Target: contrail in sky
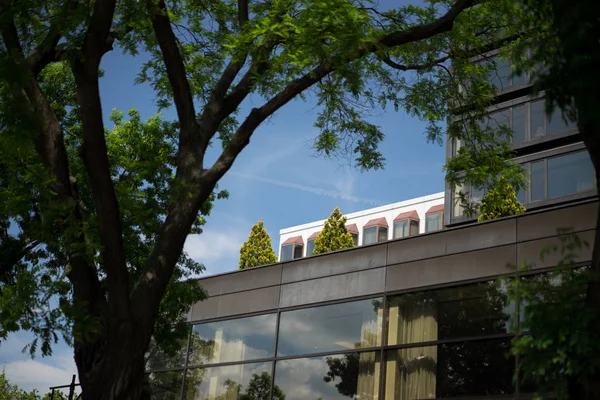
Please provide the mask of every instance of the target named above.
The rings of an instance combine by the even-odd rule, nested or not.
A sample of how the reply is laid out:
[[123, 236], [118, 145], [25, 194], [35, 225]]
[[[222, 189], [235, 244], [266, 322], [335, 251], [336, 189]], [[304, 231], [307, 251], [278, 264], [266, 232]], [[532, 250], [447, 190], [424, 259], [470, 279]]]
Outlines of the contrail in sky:
[[266, 178], [259, 176], [235, 172], [231, 172], [228, 174], [242, 178], [249, 179], [277, 186], [289, 188], [314, 194], [319, 196], [328, 197], [357, 203], [361, 203], [378, 206], [387, 204], [379, 200], [359, 197], [342, 193], [336, 191], [318, 188], [294, 183]]

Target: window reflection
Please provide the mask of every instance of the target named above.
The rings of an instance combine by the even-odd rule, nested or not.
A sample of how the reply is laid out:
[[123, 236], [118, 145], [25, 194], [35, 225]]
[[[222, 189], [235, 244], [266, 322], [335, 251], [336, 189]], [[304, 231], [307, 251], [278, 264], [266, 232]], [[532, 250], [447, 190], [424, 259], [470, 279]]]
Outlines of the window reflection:
[[308, 240], [307, 243], [307, 257], [312, 255], [314, 250], [315, 244], [315, 240]]
[[414, 400], [444, 398], [506, 395], [514, 393], [513, 376], [515, 365], [514, 359], [507, 357], [510, 347], [510, 339], [499, 339], [445, 344], [388, 351], [386, 357], [385, 400]]
[[189, 356], [189, 365], [199, 365], [204, 364], [259, 359], [273, 356], [276, 324], [276, 314], [271, 314], [230, 320], [195, 325], [193, 328]]
[[330, 351], [338, 351], [379, 346], [381, 342], [382, 318], [382, 298], [353, 302], [282, 312], [280, 319], [278, 350], [278, 355], [283, 356], [306, 354]]
[[[244, 399], [261, 400], [268, 400], [271, 383], [271, 362], [204, 368], [188, 369], [185, 386], [185, 400], [240, 400]], [[275, 386], [273, 400], [285, 400], [279, 387]]]
[[388, 301], [388, 345], [406, 344], [465, 337], [504, 333], [511, 332], [511, 324], [510, 319], [514, 311], [514, 305], [508, 302], [505, 290], [502, 286], [495, 282], [485, 282], [446, 289], [413, 293], [392, 297]]
[[517, 144], [522, 143], [526, 141], [526, 108], [524, 104], [520, 106], [514, 107], [512, 109], [512, 128], [513, 132], [512, 143]]
[[358, 399], [366, 399], [373, 400], [378, 398], [380, 369], [379, 352], [362, 352], [331, 356], [276, 361], [275, 384], [279, 386], [284, 394], [286, 400], [307, 400], [325, 399], [329, 400]]
[[548, 198], [563, 196], [576, 193], [587, 190], [593, 189], [595, 186], [593, 165], [587, 151], [582, 151], [548, 159]]
[[294, 246], [295, 245], [291, 244], [290, 245], [286, 245], [281, 247], [281, 261], [288, 261], [292, 260], [293, 254], [293, 250]]
[[545, 161], [544, 160], [540, 161], [531, 163], [531, 201], [536, 201], [544, 199], [546, 197], [545, 180], [546, 173], [545, 165]]
[[149, 385], [151, 393], [150, 400], [178, 400], [181, 395], [181, 388], [183, 379], [183, 375], [182, 371], [166, 371], [168, 372], [153, 373], [146, 375], [147, 384]]
[[441, 211], [436, 213], [426, 214], [426, 232], [431, 232], [436, 231], [442, 229], [442, 215]]
[[160, 346], [158, 346], [153, 338], [152, 338], [145, 356], [145, 370], [150, 371], [162, 369], [182, 367], [185, 365], [185, 361], [187, 349], [187, 344], [190, 332], [190, 328], [188, 324], [185, 328], [173, 333], [171, 338]]

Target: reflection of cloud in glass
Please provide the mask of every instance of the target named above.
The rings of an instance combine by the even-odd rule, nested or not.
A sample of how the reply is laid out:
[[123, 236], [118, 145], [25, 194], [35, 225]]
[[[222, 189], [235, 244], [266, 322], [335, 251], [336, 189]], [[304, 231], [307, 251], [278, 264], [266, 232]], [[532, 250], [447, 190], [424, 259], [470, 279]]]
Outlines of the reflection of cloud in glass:
[[325, 351], [332, 351], [371, 347], [380, 345], [382, 314], [379, 304], [370, 299], [361, 301], [282, 312], [280, 321], [278, 351], [279, 355], [288, 355], [307, 354]]
[[215, 350], [211, 353], [200, 351], [200, 354], [190, 354], [190, 361], [194, 364], [226, 362], [257, 359], [269, 357], [273, 355], [276, 324], [276, 314], [271, 314], [195, 325], [192, 334], [193, 340], [215, 341]]

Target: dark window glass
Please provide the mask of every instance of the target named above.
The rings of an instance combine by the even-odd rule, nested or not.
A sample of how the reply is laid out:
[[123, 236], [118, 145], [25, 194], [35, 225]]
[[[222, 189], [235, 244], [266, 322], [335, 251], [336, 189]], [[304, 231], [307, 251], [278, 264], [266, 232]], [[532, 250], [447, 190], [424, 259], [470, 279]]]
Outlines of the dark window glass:
[[165, 372], [161, 372], [148, 374], [145, 378], [147, 379], [151, 392], [150, 400], [179, 400], [181, 395], [181, 391], [183, 379], [183, 373], [180, 371], [169, 371]]
[[331, 351], [335, 351], [379, 346], [381, 341], [382, 319], [382, 298], [345, 303], [283, 312], [280, 318], [278, 349], [279, 356], [297, 355]]
[[419, 233], [419, 221], [414, 220], [410, 220], [410, 235], [418, 235]]
[[281, 251], [281, 261], [288, 261], [292, 259], [293, 251], [293, 244], [288, 245], [282, 246]]
[[544, 100], [541, 100], [530, 103], [530, 139], [533, 139], [544, 136], [545, 132], [545, 109]]
[[293, 258], [296, 259], [302, 258], [303, 256], [303, 246], [299, 245], [295, 245], [294, 248], [294, 254]]
[[185, 332], [182, 332], [182, 334], [172, 338], [167, 348], [162, 348], [156, 345], [156, 342], [152, 339], [145, 356], [146, 364], [146, 371], [150, 371], [162, 369], [182, 367], [185, 365], [185, 361], [187, 349], [187, 344], [189, 337], [189, 329]]
[[512, 85], [518, 85], [527, 83], [527, 74], [524, 72], [516, 73], [515, 69], [511, 67], [512, 79]]
[[531, 175], [530, 179], [531, 195], [531, 201], [536, 201], [541, 200], [546, 198], [545, 180], [546, 174], [545, 161], [544, 160], [540, 161], [531, 163]]
[[275, 383], [285, 395], [285, 400], [318, 400], [377, 399], [379, 390], [380, 362], [380, 352], [361, 352], [330, 356], [276, 361]]
[[572, 153], [565, 155], [548, 159], [548, 197], [550, 198], [569, 195], [583, 191], [593, 189], [595, 186], [593, 165], [587, 151]]
[[394, 237], [395, 239], [402, 238], [409, 236], [409, 220], [400, 220], [394, 222]]
[[441, 222], [442, 218], [442, 213], [436, 212], [438, 213], [427, 214], [426, 217], [426, 232], [431, 232], [439, 230], [442, 228]]
[[510, 347], [510, 339], [500, 339], [443, 344], [436, 346], [420, 347], [387, 351], [386, 359], [385, 400], [410, 400], [483, 397], [514, 394], [513, 376], [515, 365], [514, 359], [507, 357]]
[[505, 288], [496, 282], [492, 281], [451, 288], [406, 294], [388, 298], [388, 345], [406, 344], [475, 336], [506, 333], [511, 331], [511, 318], [514, 314], [514, 304], [508, 302]]
[[358, 235], [359, 237], [358, 233], [351, 233], [354, 243], [355, 246], [358, 246]]
[[574, 127], [572, 123], [567, 124], [563, 119], [562, 112], [556, 110], [552, 114], [547, 116], [547, 134], [550, 135], [563, 133], [573, 128]]
[[315, 245], [315, 241], [313, 240], [308, 240], [307, 243], [307, 256], [311, 256], [313, 253]]
[[[186, 400], [214, 400], [218, 399], [229, 400], [247, 399], [260, 400], [269, 400], [269, 395], [271, 383], [271, 362], [259, 363], [203, 368], [190, 369], [187, 373], [184, 392]], [[280, 389], [275, 386], [273, 400], [283, 400]]]
[[488, 62], [491, 64], [491, 69], [488, 73], [488, 77], [490, 84], [500, 90], [507, 89], [510, 85], [510, 67], [509, 62], [498, 57], [491, 57]]
[[388, 238], [388, 228], [386, 227], [379, 227], [378, 232], [378, 242], [382, 242], [387, 240]]
[[377, 242], [377, 228], [375, 225], [374, 227], [370, 227], [363, 229], [363, 244], [365, 245], [372, 244]]
[[273, 356], [276, 324], [276, 314], [269, 314], [257, 316], [202, 324], [198, 324], [193, 327], [190, 345], [189, 365], [196, 365], [259, 359]]
[[512, 126], [513, 134], [512, 143], [517, 144], [522, 143], [526, 141], [526, 110], [525, 105], [520, 105], [522, 106], [512, 107]]

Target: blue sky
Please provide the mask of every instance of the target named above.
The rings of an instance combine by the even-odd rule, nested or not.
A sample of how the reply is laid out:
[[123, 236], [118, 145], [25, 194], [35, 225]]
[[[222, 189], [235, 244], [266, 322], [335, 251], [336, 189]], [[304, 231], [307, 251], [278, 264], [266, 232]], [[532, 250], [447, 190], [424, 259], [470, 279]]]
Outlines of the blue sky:
[[[237, 269], [239, 249], [255, 222], [262, 218], [273, 240], [273, 246], [276, 252], [279, 244], [278, 231], [283, 228], [325, 218], [337, 205], [345, 213], [442, 191], [443, 179], [444, 148], [427, 142], [424, 135], [424, 124], [400, 112], [391, 110], [370, 120], [381, 127], [386, 136], [381, 148], [387, 161], [385, 170], [362, 172], [342, 165], [341, 161], [317, 158], [309, 145], [319, 132], [312, 126], [316, 118], [315, 103], [309, 98], [307, 104], [299, 100], [291, 102], [257, 130], [249, 144], [219, 185], [230, 192], [230, 199], [217, 201], [202, 235], [188, 238], [186, 248], [192, 257], [205, 264], [207, 275], [229, 271]], [[0, 345], [0, 367], [5, 369], [10, 380], [26, 389], [37, 388], [44, 393], [50, 385], [67, 384], [76, 371], [72, 358], [72, 351], [63, 342], [56, 347], [53, 357], [31, 359], [20, 351], [32, 338], [26, 332], [12, 335]], [[154, 92], [148, 87], [133, 85], [136, 75], [145, 59], [143, 55], [137, 57], [125, 56], [117, 50], [106, 55], [102, 65], [106, 73], [100, 84], [105, 117], [114, 107], [124, 111], [136, 107], [145, 118], [156, 113]], [[240, 115], [245, 115], [251, 107], [260, 105], [260, 98], [252, 98]], [[162, 114], [168, 119], [176, 117], [172, 109]]]

